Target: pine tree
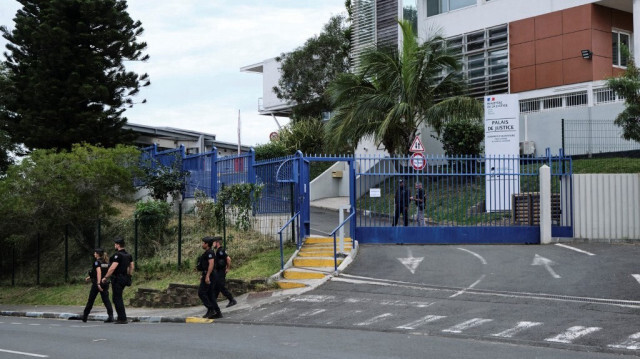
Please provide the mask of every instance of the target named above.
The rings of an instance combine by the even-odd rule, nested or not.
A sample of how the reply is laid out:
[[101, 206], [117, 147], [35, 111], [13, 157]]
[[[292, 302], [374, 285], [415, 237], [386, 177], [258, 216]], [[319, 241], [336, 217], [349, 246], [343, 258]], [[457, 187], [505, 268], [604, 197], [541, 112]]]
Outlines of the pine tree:
[[132, 20], [127, 11], [127, 2], [123, 0], [18, 0], [22, 5], [15, 16], [15, 28], [11, 31], [4, 27], [0, 28], [4, 38], [9, 42], [5, 53], [9, 91], [13, 94], [0, 105], [0, 120], [15, 143], [22, 143], [28, 148], [43, 148], [70, 149], [74, 143], [84, 142], [110, 147], [131, 138], [131, 134], [124, 132], [121, 127], [128, 121], [122, 115], [126, 108], [134, 105], [133, 98], [141, 87], [149, 84], [148, 75], [139, 75], [125, 68], [124, 61], [145, 61], [149, 56], [143, 54], [147, 44], [136, 40], [144, 32], [140, 22]]

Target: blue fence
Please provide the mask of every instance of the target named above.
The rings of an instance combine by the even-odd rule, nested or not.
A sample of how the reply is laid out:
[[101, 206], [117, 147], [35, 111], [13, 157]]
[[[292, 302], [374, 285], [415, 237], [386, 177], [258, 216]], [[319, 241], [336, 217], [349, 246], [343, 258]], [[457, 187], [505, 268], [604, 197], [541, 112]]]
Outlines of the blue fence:
[[[184, 195], [185, 198], [193, 198], [197, 190], [205, 193], [207, 197], [215, 198], [222, 187], [245, 183], [255, 183], [263, 186], [260, 200], [255, 206], [255, 213], [290, 213], [293, 209], [292, 201], [299, 193], [294, 183], [282, 183], [277, 181], [276, 177], [279, 169], [283, 163], [294, 161], [296, 157], [292, 156], [256, 162], [253, 150], [244, 154], [223, 157], [219, 157], [216, 149], [207, 153], [192, 155], [186, 155], [183, 147], [165, 151], [158, 151], [155, 145], [142, 149], [141, 160], [142, 165], [156, 167], [160, 165], [170, 169], [177, 161], [181, 161], [181, 169], [189, 173], [186, 179]], [[134, 185], [139, 186], [145, 185], [137, 178]]]
[[[394, 158], [386, 157], [356, 157], [357, 179], [356, 190], [357, 202], [356, 235], [361, 240], [382, 243], [393, 242], [414, 243], [537, 243], [539, 238], [539, 169], [543, 164], [551, 167], [552, 181], [552, 235], [556, 237], [572, 237], [572, 217], [571, 158], [561, 155], [553, 157], [547, 152], [547, 157], [525, 158], [504, 156], [490, 157], [462, 157], [426, 156], [426, 166], [418, 171], [411, 166], [409, 157]], [[402, 182], [405, 191], [399, 191]], [[421, 196], [423, 204], [418, 204]]]

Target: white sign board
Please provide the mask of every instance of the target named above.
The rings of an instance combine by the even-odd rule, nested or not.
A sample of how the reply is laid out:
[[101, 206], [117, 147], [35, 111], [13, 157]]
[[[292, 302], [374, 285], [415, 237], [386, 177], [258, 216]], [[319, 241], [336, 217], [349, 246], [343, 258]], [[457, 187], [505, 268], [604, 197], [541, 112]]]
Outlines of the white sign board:
[[410, 147], [409, 151], [412, 152], [424, 152], [425, 150], [421, 140], [419, 136], [416, 136]]
[[381, 189], [379, 188], [370, 188], [370, 197], [373, 198], [377, 197], [381, 197]]
[[485, 155], [486, 161], [485, 165], [486, 181], [486, 207], [488, 212], [511, 210], [511, 195], [519, 192], [519, 103], [517, 95], [497, 95], [495, 96], [486, 96], [484, 101], [485, 115]]

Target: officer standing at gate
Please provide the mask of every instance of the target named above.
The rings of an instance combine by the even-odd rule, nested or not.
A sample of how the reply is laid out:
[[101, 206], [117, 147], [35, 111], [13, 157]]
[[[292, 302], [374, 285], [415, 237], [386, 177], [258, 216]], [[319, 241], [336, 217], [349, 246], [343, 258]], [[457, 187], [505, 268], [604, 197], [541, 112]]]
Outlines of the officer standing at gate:
[[131, 285], [131, 279], [134, 269], [134, 263], [132, 257], [125, 249], [125, 243], [123, 239], [117, 236], [114, 240], [114, 245], [116, 252], [111, 256], [109, 270], [101, 281], [104, 283], [112, 276], [114, 277], [112, 281], [112, 300], [117, 313], [117, 319], [114, 324], [126, 324], [128, 323], [123, 300], [123, 292], [125, 287]]
[[409, 197], [409, 192], [404, 185], [404, 180], [400, 178], [399, 182], [399, 186], [396, 191], [394, 200], [395, 208], [394, 215], [393, 226], [396, 226], [398, 222], [399, 216], [402, 212], [404, 226], [408, 226], [408, 207], [410, 202]]
[[222, 237], [214, 237], [215, 261], [214, 268], [216, 283], [214, 291], [214, 296], [215, 301], [221, 292], [229, 301], [226, 308], [236, 305], [237, 303], [232, 294], [226, 289], [226, 273], [230, 270], [231, 260], [226, 251], [222, 246]]
[[222, 317], [220, 309], [217, 303], [217, 295], [214, 297], [215, 277], [213, 272], [214, 266], [214, 261], [215, 255], [212, 249], [214, 238], [210, 237], [204, 237], [202, 240], [202, 248], [205, 252], [199, 257], [196, 269], [200, 272], [201, 276], [198, 291], [198, 295], [207, 311], [203, 316], [203, 318], [214, 319]]

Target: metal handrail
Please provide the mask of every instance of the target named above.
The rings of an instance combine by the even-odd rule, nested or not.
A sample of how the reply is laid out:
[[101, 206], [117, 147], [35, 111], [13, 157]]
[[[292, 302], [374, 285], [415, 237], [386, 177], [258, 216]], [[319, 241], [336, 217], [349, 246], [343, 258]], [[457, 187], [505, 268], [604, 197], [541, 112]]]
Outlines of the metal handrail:
[[337, 271], [337, 257], [336, 236], [336, 232], [342, 227], [354, 216], [356, 212], [351, 209], [351, 214], [337, 227], [331, 232], [330, 236], [333, 236], [334, 242], [333, 240], [334, 248], [334, 271]]
[[283, 241], [282, 232], [300, 215], [300, 211], [299, 211], [292, 216], [278, 232], [280, 240], [280, 246], [281, 266], [281, 270], [284, 270], [284, 262], [283, 245]]

